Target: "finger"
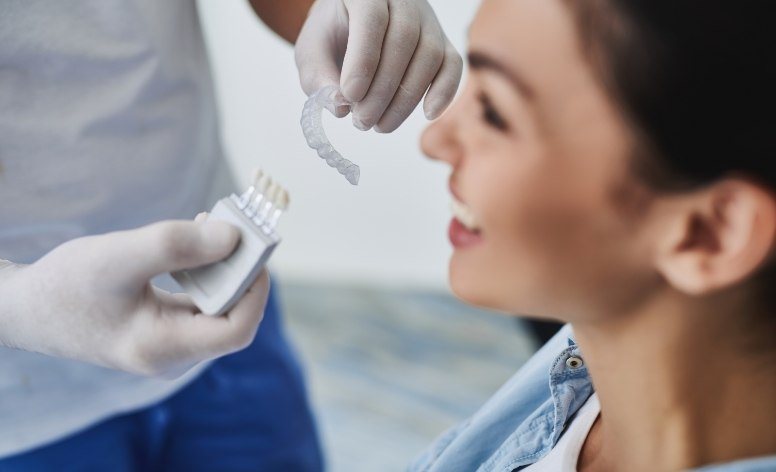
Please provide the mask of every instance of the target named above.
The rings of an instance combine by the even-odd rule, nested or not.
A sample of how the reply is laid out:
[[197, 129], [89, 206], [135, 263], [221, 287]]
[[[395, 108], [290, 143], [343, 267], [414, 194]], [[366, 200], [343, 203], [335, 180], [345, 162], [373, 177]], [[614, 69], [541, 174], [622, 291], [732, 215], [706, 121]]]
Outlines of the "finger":
[[252, 340], [259, 325], [262, 320], [268, 297], [271, 281], [268, 273], [265, 269], [253, 284], [246, 292], [240, 300], [224, 317], [232, 326], [236, 332], [245, 333], [252, 333], [249, 340]]
[[152, 285], [153, 295], [163, 304], [166, 309], [170, 309], [183, 312], [189, 314], [195, 314], [199, 312], [199, 310], [194, 303], [190, 296], [184, 293], [172, 293]]
[[420, 23], [418, 15], [414, 7], [405, 6], [391, 10], [391, 15], [383, 46], [380, 62], [366, 96], [360, 101], [354, 104], [353, 109], [354, 125], [358, 128], [364, 130], [372, 128], [378, 121], [391, 102], [398, 88], [416, 49], [420, 36]]
[[191, 317], [182, 317], [181, 321], [187, 326], [180, 326], [181, 341], [197, 348], [210, 357], [215, 357], [227, 354], [243, 348], [251, 343], [263, 318], [269, 292], [270, 282], [268, 272], [264, 271], [234, 307], [225, 315], [218, 317], [202, 315]]
[[[295, 58], [301, 86], [306, 95], [310, 95], [322, 88], [329, 85], [340, 86], [340, 72], [338, 59], [342, 53], [337, 49], [336, 31], [328, 19], [346, 15], [344, 11], [338, 13], [337, 8], [342, 8], [340, 2], [315, 2], [312, 7], [309, 16], [300, 33], [295, 46]], [[336, 117], [344, 117], [350, 112], [349, 107], [341, 106], [331, 111]], [[328, 21], [314, 21], [318, 16]]]
[[165, 221], [133, 230], [109, 234], [102, 236], [106, 251], [111, 253], [108, 259], [115, 266], [111, 269], [124, 271], [135, 283], [145, 284], [150, 278], [163, 273], [203, 266], [226, 258], [235, 248], [240, 238], [240, 231], [233, 226], [220, 221], [207, 221], [200, 223], [189, 221]]
[[181, 374], [197, 363], [239, 350], [251, 343], [262, 319], [269, 291], [269, 277], [264, 271], [234, 308], [227, 315], [220, 317], [206, 316], [194, 307], [189, 297], [183, 294], [173, 294], [149, 285], [154, 297], [145, 299], [146, 304], [134, 317], [135, 329], [131, 329], [120, 347], [118, 366], [125, 370], [146, 375], [173, 378]]
[[424, 112], [426, 117], [430, 120], [438, 118], [450, 104], [454, 98], [461, 80], [463, 69], [463, 61], [460, 55], [448, 41], [443, 62], [426, 95], [424, 102]]
[[342, 66], [341, 89], [345, 98], [352, 103], [360, 101], [366, 96], [377, 70], [384, 50], [383, 45], [386, 33], [389, 27], [390, 13], [386, 0], [345, 0], [349, 21], [347, 47]]
[[208, 214], [207, 212], [202, 212], [198, 214], [197, 214], [194, 220], [195, 222], [200, 223], [201, 223], [207, 220]]
[[432, 26], [428, 26], [429, 32], [422, 31], [420, 41], [416, 50], [400, 84], [390, 104], [376, 125], [375, 130], [381, 133], [390, 133], [397, 129], [415, 109], [437, 74], [443, 62], [445, 54], [445, 39], [440, 30]]

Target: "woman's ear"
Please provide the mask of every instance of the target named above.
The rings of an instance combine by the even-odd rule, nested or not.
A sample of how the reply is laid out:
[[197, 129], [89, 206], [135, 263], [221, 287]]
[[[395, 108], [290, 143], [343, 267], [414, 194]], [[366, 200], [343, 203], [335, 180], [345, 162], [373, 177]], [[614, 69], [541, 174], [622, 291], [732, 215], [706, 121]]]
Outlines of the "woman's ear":
[[699, 295], [732, 286], [744, 280], [767, 262], [774, 247], [774, 238], [776, 234], [776, 197], [758, 185], [741, 179], [728, 179], [691, 195], [676, 197], [668, 224], [668, 231], [662, 236], [657, 255], [657, 269], [674, 288], [688, 294]]

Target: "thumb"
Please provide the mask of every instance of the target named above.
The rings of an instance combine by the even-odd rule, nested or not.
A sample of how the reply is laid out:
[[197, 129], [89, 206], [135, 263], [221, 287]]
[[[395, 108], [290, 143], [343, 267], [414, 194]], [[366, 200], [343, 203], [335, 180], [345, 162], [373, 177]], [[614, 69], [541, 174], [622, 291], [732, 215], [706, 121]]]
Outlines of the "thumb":
[[[309, 16], [300, 33], [295, 46], [295, 59], [299, 75], [300, 84], [305, 94], [309, 96], [322, 88], [329, 86], [340, 87], [340, 56], [344, 55], [344, 51], [340, 54], [337, 27], [336, 17], [340, 14], [336, 10], [338, 2], [316, 2], [312, 7]], [[346, 116], [350, 110], [350, 106], [339, 106], [335, 109], [328, 110], [339, 118]]]
[[116, 264], [132, 279], [140, 283], [144, 283], [159, 274], [206, 265], [226, 258], [235, 248], [240, 238], [240, 232], [236, 227], [220, 221], [206, 221], [201, 223], [190, 221], [165, 221], [133, 230], [105, 235], [106, 239], [111, 237], [112, 250], [117, 256]]

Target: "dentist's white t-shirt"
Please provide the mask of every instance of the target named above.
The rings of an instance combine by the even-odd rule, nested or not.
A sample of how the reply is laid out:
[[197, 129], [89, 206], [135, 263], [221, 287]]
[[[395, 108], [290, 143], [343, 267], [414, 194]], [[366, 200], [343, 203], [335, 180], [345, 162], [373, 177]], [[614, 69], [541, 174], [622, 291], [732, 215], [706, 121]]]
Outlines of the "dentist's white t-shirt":
[[[223, 164], [210, 73], [194, 0], [0, 0], [0, 258], [29, 264], [62, 242], [81, 236], [134, 227], [163, 219], [190, 218], [207, 206], [216, 175]], [[149, 405], [179, 390], [199, 372], [175, 381], [147, 379], [76, 362], [8, 349], [0, 349], [0, 458], [55, 441], [110, 416]]]

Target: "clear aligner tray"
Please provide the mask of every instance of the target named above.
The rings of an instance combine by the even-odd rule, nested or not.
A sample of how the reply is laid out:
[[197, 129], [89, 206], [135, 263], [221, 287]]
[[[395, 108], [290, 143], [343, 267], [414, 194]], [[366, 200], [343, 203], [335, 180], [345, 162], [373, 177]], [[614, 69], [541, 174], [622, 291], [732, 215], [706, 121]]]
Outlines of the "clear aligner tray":
[[344, 158], [331, 144], [325, 133], [322, 122], [322, 113], [324, 108], [333, 110], [340, 106], [350, 105], [339, 92], [339, 88], [335, 86], [328, 86], [319, 90], [310, 96], [304, 106], [300, 123], [308, 145], [317, 151], [318, 155], [331, 167], [336, 168], [352, 185], [358, 185], [360, 177], [360, 170], [359, 166]]

